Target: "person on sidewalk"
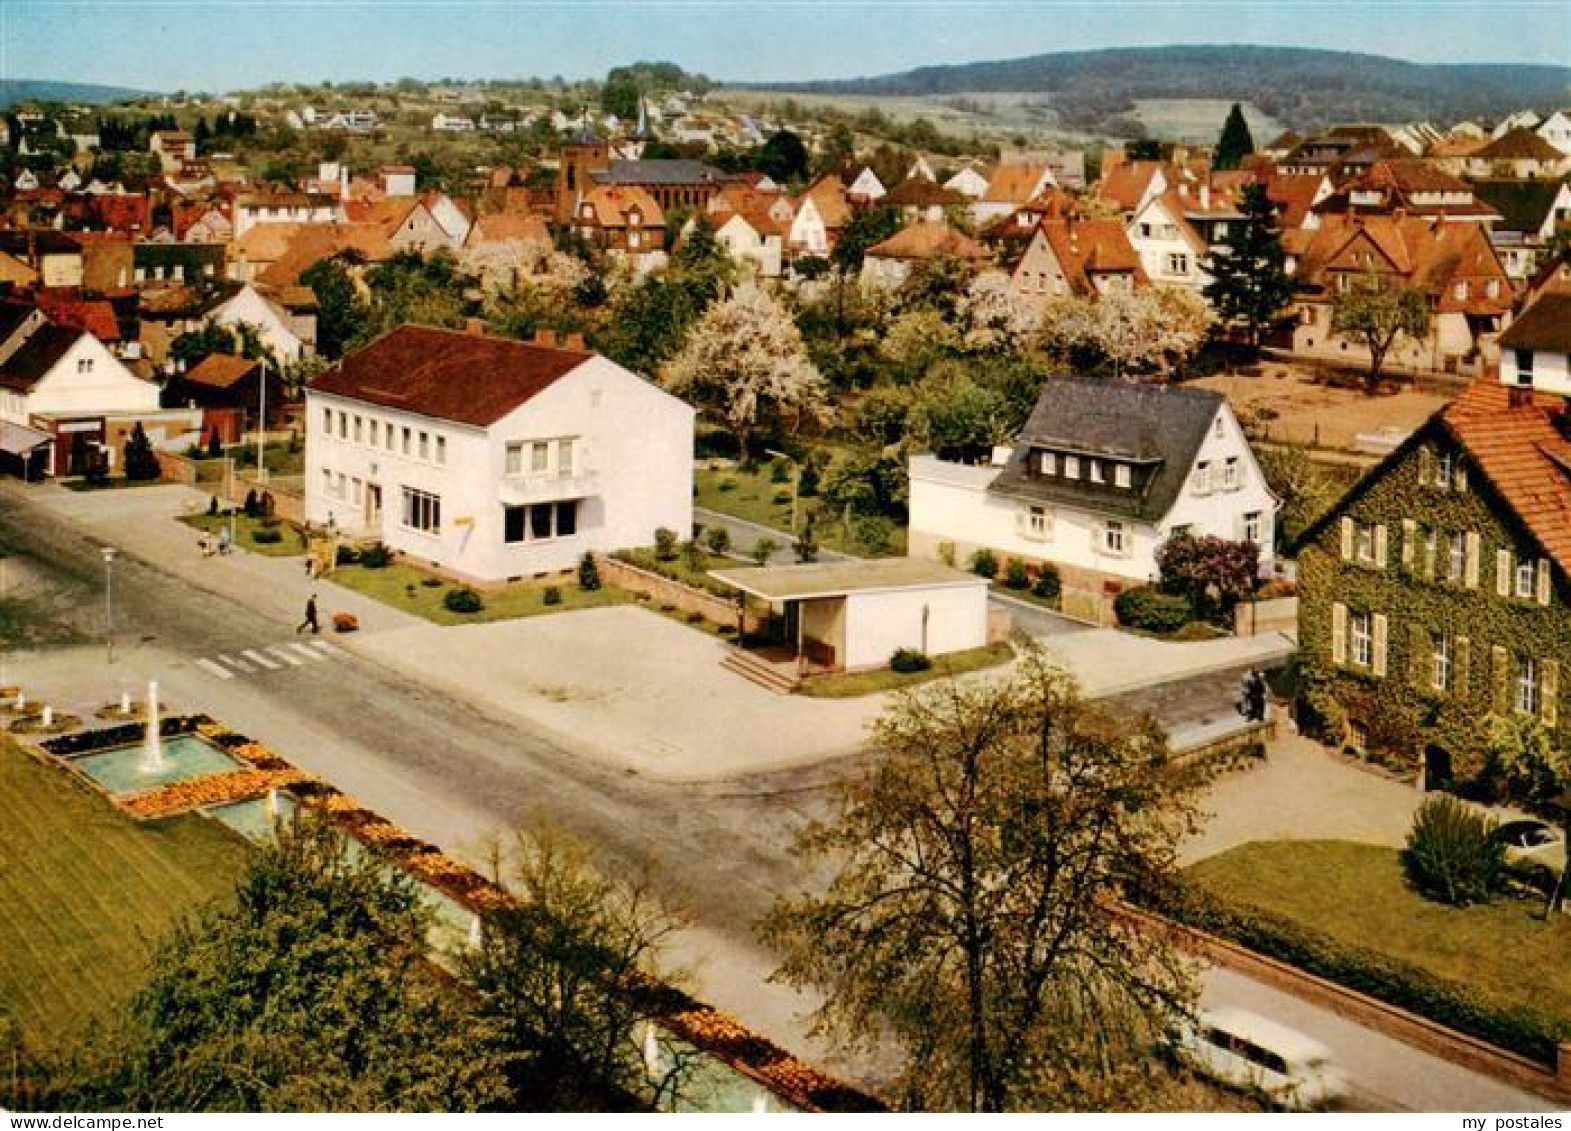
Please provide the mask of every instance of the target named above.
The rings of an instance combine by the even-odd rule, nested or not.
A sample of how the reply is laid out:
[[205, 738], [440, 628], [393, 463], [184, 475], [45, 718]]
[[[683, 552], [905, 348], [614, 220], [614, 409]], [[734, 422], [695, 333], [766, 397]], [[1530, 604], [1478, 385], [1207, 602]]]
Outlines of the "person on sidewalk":
[[314, 592], [308, 599], [305, 608], [305, 613], [303, 622], [295, 628], [297, 635], [308, 626], [313, 634], [320, 634], [316, 597]]
[[225, 556], [230, 553], [231, 543], [229, 529], [226, 525], [219, 528], [218, 543], [218, 552], [219, 556]]
[[1257, 669], [1250, 671], [1247, 690], [1248, 718], [1250, 722], [1263, 723], [1266, 717], [1267, 685], [1261, 672]]

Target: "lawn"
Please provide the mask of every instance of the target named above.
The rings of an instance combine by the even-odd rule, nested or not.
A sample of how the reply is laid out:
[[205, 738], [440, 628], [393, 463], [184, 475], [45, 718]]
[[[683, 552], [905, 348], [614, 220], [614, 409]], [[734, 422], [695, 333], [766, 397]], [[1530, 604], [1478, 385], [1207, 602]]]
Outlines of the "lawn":
[[797, 689], [797, 694], [821, 698], [848, 698], [907, 688], [948, 676], [956, 676], [1000, 665], [1013, 658], [1013, 649], [1006, 641], [936, 657], [931, 668], [922, 672], [900, 673], [886, 667], [869, 671], [819, 676], [806, 680]]
[[[269, 556], [298, 556], [306, 551], [305, 537], [297, 527], [278, 519], [270, 528], [261, 520], [250, 518], [238, 512], [235, 516], [235, 544], [242, 549]], [[216, 537], [220, 529], [228, 526], [229, 518], [219, 515], [196, 514], [179, 516], [180, 521], [198, 530], [211, 533]], [[281, 536], [279, 542], [257, 542], [256, 532], [263, 529], [277, 530]]]
[[[381, 568], [368, 568], [359, 564], [339, 566], [328, 575], [330, 580], [394, 607], [441, 625], [478, 623], [627, 603], [633, 599], [631, 594], [606, 584], [594, 591], [582, 591], [572, 575], [548, 581], [534, 580], [517, 582], [506, 587], [479, 591], [484, 604], [479, 612], [467, 614], [452, 611], [443, 604], [446, 592], [460, 587], [442, 579], [438, 585], [426, 585], [427, 580], [441, 580], [406, 563], [393, 563]], [[561, 593], [561, 603], [552, 605], [545, 604], [545, 590], [553, 586]]]
[[[780, 483], [773, 480], [770, 465], [766, 464], [751, 472], [737, 467], [715, 469], [700, 467], [695, 470], [696, 506], [752, 521], [781, 531], [771, 539], [783, 548], [789, 547], [792, 510], [790, 480]], [[816, 497], [799, 499], [798, 530], [810, 514], [816, 518], [814, 530], [821, 546], [830, 550], [861, 556], [904, 556], [906, 549], [906, 528], [894, 525], [887, 545], [878, 547], [864, 545], [846, 532], [844, 524], [839, 517], [826, 517], [821, 503]], [[743, 543], [733, 547], [738, 553], [749, 553], [753, 543]]]
[[246, 862], [246, 845], [220, 825], [193, 814], [148, 824], [133, 821], [58, 768], [39, 763], [6, 738], [0, 741], [0, 910], [0, 1011], [13, 1017], [30, 1045], [47, 1048], [94, 1012], [138, 986], [145, 973], [150, 946], [183, 912], [231, 890]]
[[1504, 897], [1487, 906], [1458, 909], [1424, 899], [1406, 886], [1396, 849], [1343, 842], [1253, 842], [1190, 866], [1185, 875], [1232, 906], [1250, 906], [1287, 918], [1346, 943], [1393, 957], [1474, 989], [1501, 1004], [1538, 1008], [1571, 1019], [1571, 973], [1565, 964], [1571, 950], [1571, 916], [1561, 915], [1548, 924], [1537, 919], [1542, 904]]
[[84, 477], [63, 480], [62, 485], [70, 491], [82, 493], [107, 490], [130, 489], [145, 487], [160, 486], [162, 481], [155, 479], [129, 479], [122, 476], [107, 478], [99, 482], [94, 482]]

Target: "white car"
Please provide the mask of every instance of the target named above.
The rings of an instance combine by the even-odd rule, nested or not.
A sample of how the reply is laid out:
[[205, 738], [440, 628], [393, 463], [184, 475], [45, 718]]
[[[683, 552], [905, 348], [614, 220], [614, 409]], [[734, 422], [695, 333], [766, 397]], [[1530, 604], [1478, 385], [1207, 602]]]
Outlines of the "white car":
[[1203, 1011], [1180, 1029], [1178, 1053], [1200, 1073], [1236, 1087], [1255, 1089], [1283, 1108], [1294, 1110], [1319, 1109], [1346, 1093], [1348, 1087], [1329, 1050], [1317, 1041], [1276, 1022], [1242, 1010], [1227, 1008]]

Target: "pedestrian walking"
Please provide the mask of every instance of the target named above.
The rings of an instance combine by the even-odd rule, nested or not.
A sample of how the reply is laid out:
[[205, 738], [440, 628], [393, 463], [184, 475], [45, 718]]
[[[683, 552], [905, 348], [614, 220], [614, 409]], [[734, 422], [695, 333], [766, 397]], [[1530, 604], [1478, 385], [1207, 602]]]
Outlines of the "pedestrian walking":
[[219, 527], [218, 548], [218, 552], [220, 556], [228, 555], [231, 549], [231, 543], [229, 529], [227, 525]]
[[1248, 701], [1249, 709], [1248, 717], [1251, 722], [1264, 722], [1266, 717], [1267, 686], [1263, 676], [1258, 670], [1252, 670], [1249, 679]]
[[296, 627], [297, 634], [309, 627], [313, 634], [319, 634], [320, 630], [317, 607], [316, 595], [312, 594], [306, 603], [304, 619], [301, 624]]

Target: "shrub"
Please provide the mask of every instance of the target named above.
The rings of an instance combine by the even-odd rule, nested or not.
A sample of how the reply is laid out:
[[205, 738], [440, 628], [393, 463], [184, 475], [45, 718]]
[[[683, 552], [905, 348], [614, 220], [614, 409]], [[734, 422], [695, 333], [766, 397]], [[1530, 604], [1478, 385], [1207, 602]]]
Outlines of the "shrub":
[[723, 493], [735, 490], [738, 485], [737, 479], [728, 477], [718, 480], [717, 487], [718, 491]]
[[756, 540], [750, 552], [750, 556], [757, 565], [761, 566], [765, 565], [778, 548], [778, 544], [772, 539], [765, 537]]
[[383, 543], [375, 543], [361, 552], [360, 559], [360, 564], [367, 569], [381, 569], [387, 567], [391, 560], [391, 552]]
[[895, 526], [890, 520], [880, 515], [859, 515], [853, 522], [852, 532], [856, 542], [867, 553], [877, 555], [887, 552], [893, 541]]
[[679, 539], [677, 532], [668, 528], [661, 527], [655, 530], [655, 557], [661, 561], [672, 561], [677, 559]]
[[1503, 846], [1494, 836], [1495, 820], [1469, 804], [1445, 793], [1428, 796], [1417, 812], [1401, 859], [1412, 886], [1429, 898], [1460, 907], [1488, 901], [1500, 882], [1503, 866]]
[[584, 591], [594, 591], [601, 588], [602, 582], [595, 557], [592, 552], [586, 551], [580, 559], [577, 576], [579, 588]]
[[682, 544], [680, 555], [684, 565], [693, 573], [701, 573], [708, 568], [708, 560], [703, 548], [697, 540], [690, 540]]
[[819, 544], [810, 518], [794, 542], [793, 549], [798, 563], [812, 563], [817, 561], [819, 550]]
[[791, 493], [787, 490], [776, 490], [772, 496], [772, 502], [778, 506], [787, 506], [791, 503], [792, 499]]
[[1119, 622], [1124, 626], [1154, 633], [1168, 633], [1176, 631], [1193, 618], [1193, 608], [1188, 597], [1178, 594], [1167, 594], [1147, 585], [1122, 591], [1115, 599], [1115, 609]]
[[421, 585], [428, 588], [439, 588], [443, 583], [441, 579], [437, 577], [428, 575], [421, 580]]
[[722, 526], [714, 526], [705, 532], [704, 539], [709, 551], [716, 555], [726, 555], [730, 549], [731, 541], [729, 530]]
[[946, 540], [938, 542], [937, 553], [940, 561], [952, 568], [956, 565], [957, 557], [957, 548], [953, 541]]
[[222, 447], [220, 441], [218, 430], [215, 428], [209, 433], [207, 445], [207, 458], [212, 459], [222, 458]]
[[999, 565], [996, 555], [990, 550], [986, 548], [979, 548], [972, 553], [969, 562], [970, 572], [990, 580], [997, 576]]
[[218, 502], [215, 496], [210, 496], [210, 498], [206, 513], [210, 517], [217, 517], [219, 509]]
[[545, 586], [542, 595], [542, 603], [546, 606], [552, 606], [561, 605], [563, 598], [561, 589], [557, 586]]
[[1032, 595], [1056, 605], [1061, 597], [1062, 588], [1060, 575], [1055, 566], [1044, 562], [1040, 567], [1031, 588]]
[[791, 472], [789, 464], [784, 459], [777, 459], [771, 463], [770, 474], [771, 482], [777, 484], [784, 484], [791, 481]]
[[360, 552], [355, 547], [346, 545], [339, 545], [336, 550], [335, 561], [337, 565], [350, 565], [358, 563], [360, 559]]
[[924, 653], [919, 650], [901, 647], [895, 650], [891, 656], [889, 666], [895, 673], [909, 674], [929, 670], [932, 666], [932, 660]]
[[481, 611], [484, 606], [480, 594], [470, 587], [460, 587], [448, 591], [443, 598], [443, 605], [449, 611], [462, 614], [472, 614]]
[[1009, 558], [1005, 566], [1003, 584], [1011, 590], [1025, 590], [1031, 585], [1031, 579], [1028, 570], [1024, 562], [1016, 558]]
[[282, 532], [276, 527], [264, 527], [255, 528], [251, 534], [251, 541], [256, 544], [277, 544], [282, 542]]

